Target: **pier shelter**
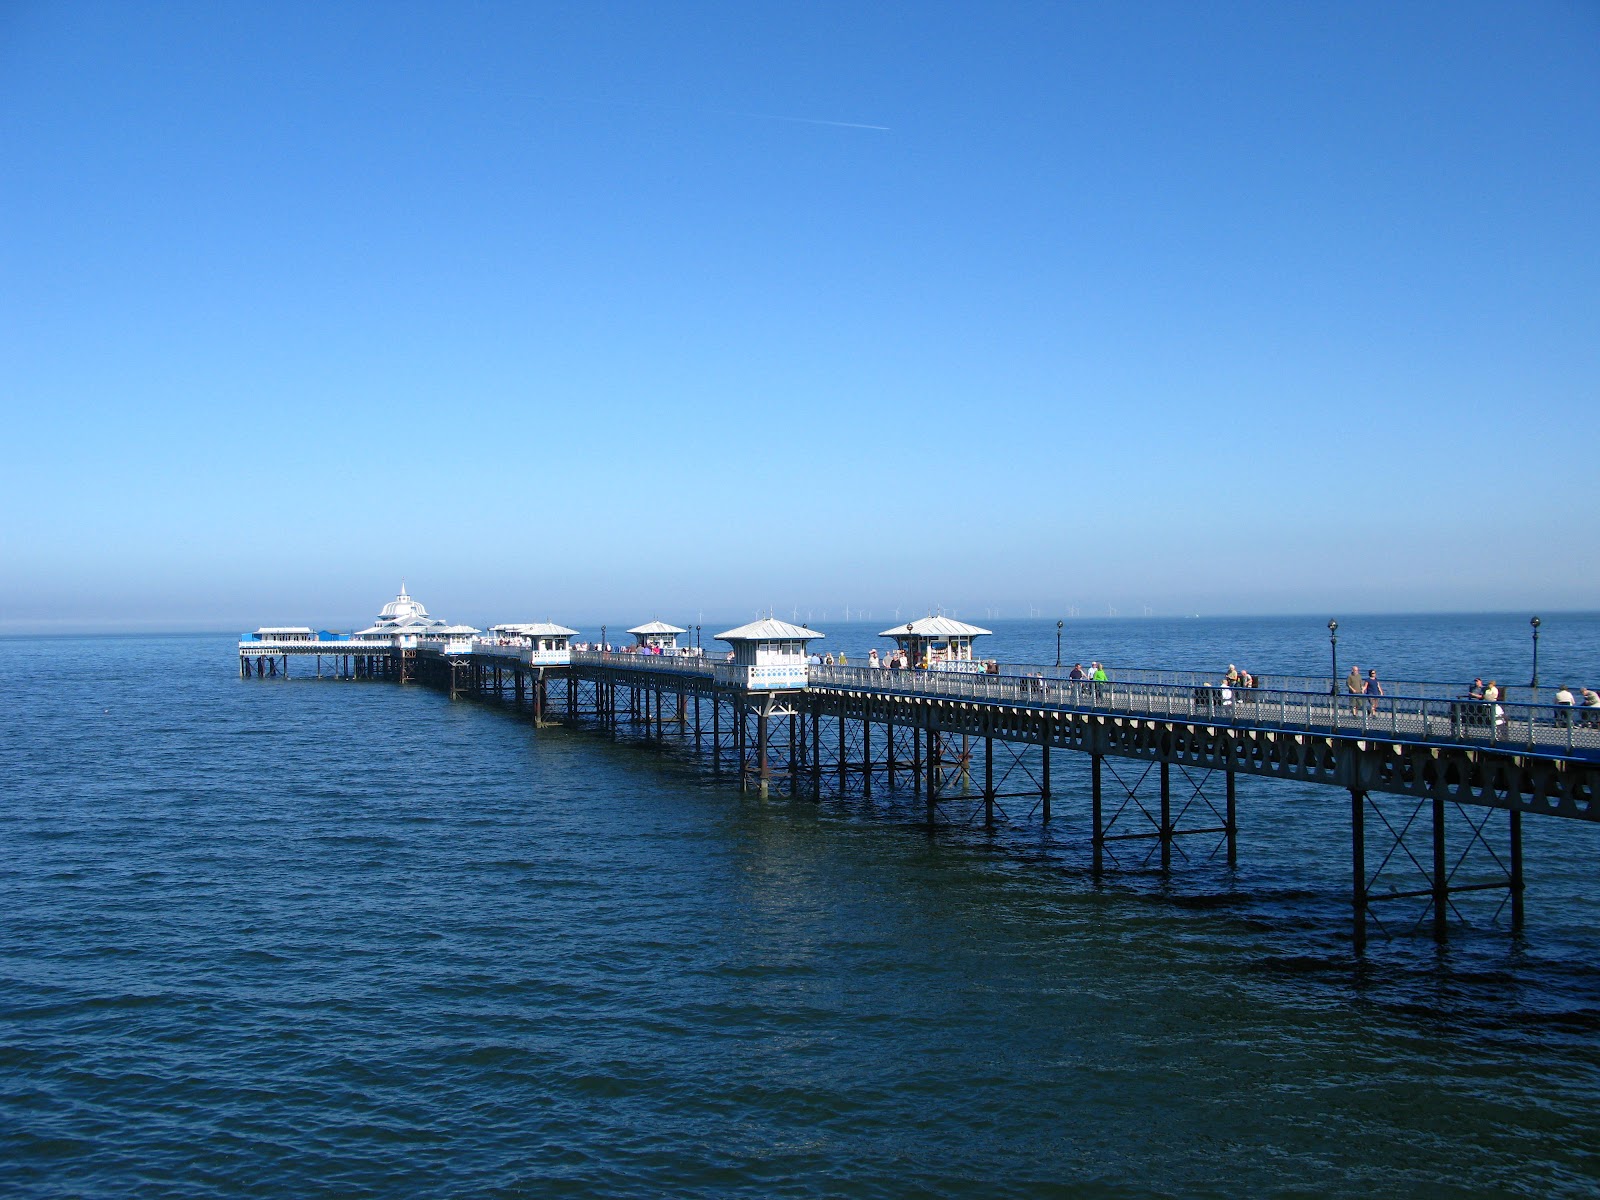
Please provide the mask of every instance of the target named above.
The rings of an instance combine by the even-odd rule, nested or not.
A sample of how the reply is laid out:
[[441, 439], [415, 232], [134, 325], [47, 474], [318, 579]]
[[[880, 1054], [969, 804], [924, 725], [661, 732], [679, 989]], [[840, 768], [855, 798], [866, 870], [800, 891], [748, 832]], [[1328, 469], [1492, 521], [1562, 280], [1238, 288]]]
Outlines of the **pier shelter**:
[[808, 678], [806, 642], [824, 637], [822, 633], [769, 617], [716, 635], [717, 640], [725, 641], [732, 647], [731, 661], [716, 665], [718, 682], [754, 690], [805, 688]]
[[513, 643], [520, 651], [518, 656], [523, 662], [533, 666], [569, 665], [571, 658], [571, 639], [577, 635], [576, 630], [548, 622], [530, 623], [505, 623], [492, 626], [489, 638], [479, 642], [477, 647], [480, 652], [493, 652], [495, 647], [507, 643]]
[[315, 640], [316, 636], [310, 627], [260, 627], [252, 635], [248, 635], [249, 640], [277, 645], [309, 642]]
[[946, 617], [932, 615], [883, 631], [878, 636], [894, 639], [898, 649], [905, 652], [909, 666], [928, 669], [976, 673], [985, 672], [987, 664], [974, 658], [973, 643], [975, 638], [992, 634], [989, 630]]
[[686, 629], [674, 626], [658, 620], [653, 621], [627, 630], [628, 634], [635, 636], [637, 650], [650, 653], [673, 654], [678, 653], [677, 636], [686, 633]]
[[482, 631], [468, 625], [451, 625], [441, 627], [429, 633], [421, 642], [422, 647], [444, 654], [466, 654], [472, 652], [474, 637]]

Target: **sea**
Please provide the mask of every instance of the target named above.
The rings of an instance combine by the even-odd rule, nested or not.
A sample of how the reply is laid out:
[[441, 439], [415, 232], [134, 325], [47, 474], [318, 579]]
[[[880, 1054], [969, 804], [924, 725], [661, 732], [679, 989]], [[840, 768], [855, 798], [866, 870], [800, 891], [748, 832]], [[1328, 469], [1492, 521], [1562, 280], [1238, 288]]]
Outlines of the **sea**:
[[[1053, 819], [1010, 800], [996, 830], [957, 820], [929, 829], [910, 795], [794, 797], [743, 792], [680, 743], [530, 721], [507, 707], [386, 682], [238, 678], [234, 634], [0, 638], [0, 1195], [20, 1197], [1591, 1197], [1600, 1192], [1600, 826], [1551, 816], [1525, 819], [1527, 924], [1514, 934], [1500, 893], [1466, 906], [1441, 945], [1421, 919], [1390, 918], [1361, 957], [1350, 947], [1349, 798], [1335, 789], [1240, 777], [1238, 865], [1205, 839], [1190, 839], [1165, 873], [1138, 850], [1091, 871], [1085, 770], [1059, 765]], [[1287, 674], [1330, 670], [1326, 619], [1072, 619], [1062, 626], [1063, 661]], [[1530, 682], [1532, 645], [1527, 615], [1341, 618], [1338, 659], [1397, 678]], [[1600, 615], [1543, 615], [1539, 672], [1545, 686], [1600, 684]], [[1056, 621], [994, 619], [983, 652], [1007, 661], [1055, 662]], [[822, 647], [861, 656], [891, 619], [830, 621]], [[1475, 852], [1505, 851], [1501, 816]]]

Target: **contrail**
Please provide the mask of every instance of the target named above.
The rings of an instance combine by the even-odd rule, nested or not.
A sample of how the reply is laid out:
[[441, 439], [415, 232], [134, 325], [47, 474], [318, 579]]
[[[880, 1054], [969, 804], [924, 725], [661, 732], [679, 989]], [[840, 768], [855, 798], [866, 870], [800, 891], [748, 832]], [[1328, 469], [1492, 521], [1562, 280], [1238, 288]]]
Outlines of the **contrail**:
[[891, 127], [872, 124], [829, 120], [748, 112], [729, 112], [724, 115], [758, 119], [779, 121], [875, 131], [892, 132]]
[[653, 109], [748, 119], [776, 121], [882, 132], [892, 132], [892, 127], [876, 124], [842, 121], [735, 110], [729, 110], [644, 102], [621, 99], [605, 99], [590, 97], [581, 99], [585, 103], [622, 106], [646, 110]]

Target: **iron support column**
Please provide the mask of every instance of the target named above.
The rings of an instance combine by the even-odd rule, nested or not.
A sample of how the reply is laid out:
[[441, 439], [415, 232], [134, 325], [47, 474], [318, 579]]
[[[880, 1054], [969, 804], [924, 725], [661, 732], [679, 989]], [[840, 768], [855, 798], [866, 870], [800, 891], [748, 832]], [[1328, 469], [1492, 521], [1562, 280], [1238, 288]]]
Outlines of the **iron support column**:
[[1435, 794], [1432, 803], [1433, 827], [1432, 832], [1432, 856], [1433, 874], [1432, 887], [1434, 912], [1433, 929], [1435, 939], [1442, 941], [1447, 937], [1448, 890], [1445, 837], [1445, 800], [1442, 794]]
[[1160, 829], [1159, 833], [1161, 864], [1163, 872], [1170, 870], [1172, 839], [1171, 807], [1170, 796], [1170, 770], [1168, 762], [1163, 759], [1159, 765], [1160, 805]]
[[1364, 954], [1366, 946], [1366, 920], [1368, 903], [1366, 890], [1364, 821], [1365, 793], [1359, 789], [1352, 787], [1349, 792], [1351, 797], [1353, 941], [1355, 954]]
[[1522, 931], [1524, 919], [1524, 889], [1521, 810], [1513, 809], [1509, 813], [1509, 855], [1512, 927], [1515, 932]]

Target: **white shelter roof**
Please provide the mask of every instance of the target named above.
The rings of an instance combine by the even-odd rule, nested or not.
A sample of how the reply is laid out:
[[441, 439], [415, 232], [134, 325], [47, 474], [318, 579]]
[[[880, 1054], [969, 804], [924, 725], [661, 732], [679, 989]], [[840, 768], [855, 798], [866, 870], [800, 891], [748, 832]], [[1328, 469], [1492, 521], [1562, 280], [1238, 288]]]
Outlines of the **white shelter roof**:
[[404, 620], [408, 618], [418, 618], [425, 621], [429, 619], [427, 611], [423, 605], [408, 595], [403, 581], [399, 595], [382, 608], [379, 619]]
[[964, 623], [947, 617], [931, 615], [908, 623], [909, 631], [905, 624], [882, 631], [879, 636], [886, 637], [896, 637], [909, 635], [921, 637], [978, 636], [992, 634], [990, 630]]
[[826, 637], [821, 632], [768, 617], [716, 635], [716, 639], [730, 642], [741, 641], [804, 641]]
[[541, 623], [513, 623], [499, 624], [492, 626], [491, 632], [510, 634], [516, 636], [576, 636], [578, 631], [549, 622]]
[[452, 625], [430, 629], [430, 634], [441, 636], [451, 635], [458, 636], [476, 634], [482, 631], [473, 627], [462, 625]]
[[686, 629], [674, 626], [658, 620], [653, 620], [645, 624], [628, 630], [627, 633], [637, 635], [664, 634], [678, 634], [687, 633]]
[[259, 636], [296, 634], [309, 635], [314, 631], [309, 627], [261, 627], [255, 632]]

